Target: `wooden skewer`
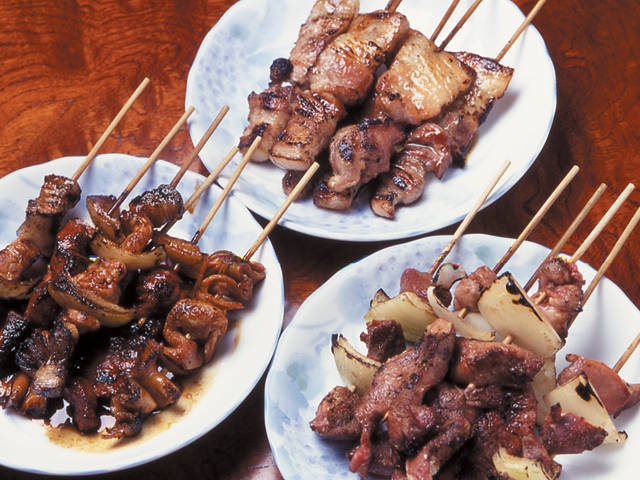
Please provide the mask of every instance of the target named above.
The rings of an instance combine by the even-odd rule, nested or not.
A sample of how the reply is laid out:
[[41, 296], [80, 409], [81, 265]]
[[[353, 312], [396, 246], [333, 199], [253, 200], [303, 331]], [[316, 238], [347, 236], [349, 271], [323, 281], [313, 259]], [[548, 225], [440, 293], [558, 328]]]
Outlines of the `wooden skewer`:
[[170, 185], [175, 188], [182, 178], [190, 166], [196, 158], [211, 136], [215, 131], [229, 110], [229, 106], [223, 106], [218, 114], [197, 144], [191, 154], [183, 164], [179, 171], [171, 182]]
[[613, 369], [617, 374], [621, 370], [624, 365], [640, 344], [640, 334], [639, 332], [631, 343], [623, 353], [614, 366]]
[[633, 216], [616, 242], [603, 263], [590, 283], [585, 290], [583, 297], [583, 304], [586, 302], [595, 289], [598, 283], [615, 258], [630, 235], [640, 220], [640, 208], [638, 208]]
[[384, 10], [391, 13], [395, 12], [402, 1], [403, 0], [389, 0]]
[[107, 214], [111, 215], [122, 203], [131, 192], [135, 186], [158, 158], [162, 151], [186, 121], [194, 110], [194, 107], [190, 107], [182, 116], [148, 159], [143, 166], [125, 188]]
[[297, 197], [319, 168], [319, 164], [315, 161], [309, 168], [298, 182], [274, 216], [264, 228], [254, 243], [245, 254], [243, 257], [244, 260], [249, 260], [255, 253], [276, 225], [286, 210]]
[[446, 23], [449, 19], [455, 10], [460, 1], [461, 0], [453, 0], [442, 18], [440, 22], [432, 34], [430, 38], [431, 41], [434, 42], [439, 34], [440, 34]]
[[496, 264], [492, 270], [496, 273], [501, 270], [510, 257], [514, 254], [517, 249], [524, 242], [531, 232], [538, 224], [553, 204], [564, 190], [577, 174], [579, 170], [578, 166], [574, 165], [559, 184], [534, 216], [529, 223], [503, 256]]
[[553, 248], [543, 260], [535, 271], [531, 276], [523, 288], [526, 291], [530, 290], [536, 280], [543, 265], [552, 258], [558, 255], [568, 240], [592, 209], [595, 204], [600, 198], [606, 189], [606, 186], [603, 182], [594, 193], [574, 220]]
[[475, 0], [474, 2], [464, 14], [445, 39], [438, 47], [439, 50], [444, 50], [448, 44], [455, 35], [461, 29], [464, 24], [473, 13], [482, 1], [483, 0]]
[[496, 176], [486, 188], [464, 219], [460, 224], [448, 243], [433, 263], [427, 272], [431, 277], [434, 275], [436, 270], [453, 248], [484, 203], [506, 171], [511, 164], [511, 162], [507, 160], [501, 168]]
[[534, 18], [546, 2], [546, 0], [539, 0], [516, 31], [508, 41], [499, 53], [494, 59], [499, 63], [504, 56], [512, 46], [524, 30], [533, 20]]
[[199, 240], [208, 226], [235, 184], [240, 175], [250, 160], [254, 152], [263, 138], [259, 136], [254, 139], [254, 140], [236, 169], [230, 178], [227, 184], [199, 227], [191, 239], [191, 243], [197, 244]]
[[144, 78], [144, 79], [129, 98], [118, 113], [111, 122], [101, 136], [71, 178], [75, 181], [80, 177], [97, 154], [97, 153], [114, 129], [150, 82], [149, 78]]

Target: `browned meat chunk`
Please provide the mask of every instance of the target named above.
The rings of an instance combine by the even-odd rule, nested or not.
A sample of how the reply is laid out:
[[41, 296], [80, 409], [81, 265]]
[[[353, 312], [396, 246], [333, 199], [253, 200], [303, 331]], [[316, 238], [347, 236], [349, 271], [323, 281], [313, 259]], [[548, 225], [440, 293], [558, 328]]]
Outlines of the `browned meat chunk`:
[[453, 102], [457, 97], [471, 88], [475, 77], [474, 71], [450, 53], [438, 49], [435, 44], [419, 31], [412, 30], [402, 45], [388, 70], [381, 75], [376, 84], [377, 101], [384, 112], [397, 122], [418, 125], [439, 115], [443, 109]]
[[590, 424], [582, 417], [577, 416], [571, 413], [562, 413], [559, 405], [554, 405], [545, 419], [540, 434], [541, 439], [546, 449], [551, 455], [564, 454], [577, 454], [594, 448], [601, 445], [608, 433], [603, 429]]
[[472, 53], [461, 52], [453, 54], [458, 60], [475, 71], [475, 79], [470, 90], [459, 97], [438, 116], [434, 121], [444, 129], [451, 140], [453, 160], [456, 164], [462, 166], [476, 136], [479, 127], [486, 119], [496, 100], [503, 96], [509, 84], [513, 74], [513, 69], [502, 65], [495, 61]]
[[11, 363], [15, 353], [28, 334], [30, 325], [26, 318], [13, 311], [9, 311], [0, 330], [0, 367], [4, 367]]
[[65, 389], [64, 396], [69, 403], [70, 407], [70, 415], [73, 423], [80, 432], [85, 434], [97, 431], [101, 423], [98, 414], [98, 399], [93, 389], [93, 383], [89, 380], [83, 377], [79, 377], [72, 380], [68, 388]]
[[308, 17], [303, 25], [301, 25], [297, 40], [290, 54], [289, 58], [293, 67], [290, 77], [292, 82], [304, 87], [308, 86], [308, 72], [315, 64], [318, 56], [333, 39], [346, 31], [359, 10], [360, 4], [359, 0], [317, 0], [312, 7]]
[[464, 308], [469, 311], [478, 312], [477, 304], [480, 297], [483, 292], [490, 287], [493, 282], [497, 279], [496, 273], [487, 266], [481, 266], [459, 282], [454, 292], [454, 308], [457, 310]]
[[453, 381], [462, 385], [472, 384], [478, 386], [494, 384], [509, 386], [520, 386], [531, 381], [537, 372], [541, 369], [544, 362], [543, 358], [525, 349], [513, 344], [505, 344], [497, 342], [489, 342], [463, 338], [456, 338], [456, 346], [449, 374]]
[[138, 315], [142, 317], [150, 317], [154, 316], [164, 318], [175, 303], [183, 293], [181, 289], [182, 285], [181, 280], [178, 275], [173, 269], [163, 268], [157, 268], [152, 270], [142, 273], [136, 284], [136, 298]]
[[0, 298], [21, 300], [27, 298], [31, 290], [41, 277], [46, 269], [45, 262], [39, 262], [41, 257], [38, 248], [32, 243], [21, 238], [17, 238], [0, 251]]
[[169, 222], [175, 221], [180, 219], [184, 212], [183, 200], [181, 195], [173, 186], [164, 184], [145, 192], [133, 198], [129, 204], [129, 209], [132, 213], [144, 215], [150, 219], [154, 227], [159, 228]]
[[340, 192], [359, 187], [369, 182], [381, 173], [389, 170], [391, 157], [396, 146], [405, 140], [403, 129], [389, 118], [382, 120], [365, 119], [356, 125], [347, 125], [336, 132], [331, 141], [329, 159], [333, 174], [328, 181], [328, 188]]
[[367, 345], [367, 356], [381, 363], [394, 356], [401, 353], [406, 348], [406, 344], [401, 326], [396, 320], [374, 320], [367, 323], [367, 331], [362, 333], [360, 339]]
[[324, 438], [336, 441], [350, 441], [355, 440], [360, 436], [361, 430], [360, 424], [355, 416], [355, 411], [356, 407], [360, 401], [358, 394], [343, 386], [337, 386], [332, 389], [323, 399], [318, 406], [315, 417], [310, 423], [311, 428]]
[[332, 189], [328, 186], [329, 179], [331, 178], [331, 174], [329, 173], [320, 178], [314, 185], [313, 196], [313, 201], [316, 206], [331, 210], [341, 211], [349, 209], [352, 205], [360, 189], [359, 186], [353, 187], [340, 192]]
[[376, 11], [358, 15], [352, 22], [348, 31], [335, 38], [318, 56], [316, 64], [310, 71], [310, 87], [312, 91], [331, 93], [346, 105], [355, 105], [363, 102], [373, 86], [376, 70], [383, 64], [390, 61], [409, 31], [409, 22], [405, 16], [397, 12]]
[[370, 205], [374, 213], [385, 218], [394, 218], [397, 204], [410, 204], [418, 200], [424, 192], [428, 173], [432, 172], [440, 179], [451, 163], [452, 159], [449, 138], [442, 128], [433, 123], [426, 122], [413, 129], [408, 136], [401, 152], [392, 162], [389, 171], [381, 174], [378, 179], [377, 185], [370, 201]]

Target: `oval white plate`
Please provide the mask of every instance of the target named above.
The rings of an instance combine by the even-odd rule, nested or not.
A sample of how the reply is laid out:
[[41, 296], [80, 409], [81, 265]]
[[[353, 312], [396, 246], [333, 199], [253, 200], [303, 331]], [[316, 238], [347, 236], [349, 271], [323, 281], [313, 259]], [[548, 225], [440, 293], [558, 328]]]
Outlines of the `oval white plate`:
[[[433, 236], [384, 249], [338, 272], [304, 302], [281, 337], [267, 377], [265, 389], [265, 419], [267, 434], [278, 466], [285, 480], [327, 478], [356, 480], [358, 476], [349, 472], [345, 446], [321, 440], [308, 426], [321, 399], [335, 385], [342, 384], [330, 351], [330, 335], [341, 332], [362, 352], [364, 345], [357, 339], [365, 324], [363, 317], [376, 290], [382, 288], [394, 296], [398, 291], [401, 273], [406, 267], [427, 268], [449, 241], [449, 237]], [[578, 353], [613, 365], [637, 333], [640, 326], [640, 312], [615, 284], [605, 278], [600, 283], [570, 331], [567, 344], [558, 355], [558, 369], [566, 365], [564, 358], [565, 353]], [[556, 457], [563, 467], [562, 479], [575, 480], [610, 478], [629, 480], [637, 478], [636, 462], [632, 455], [640, 449], [640, 423], [637, 408], [625, 412], [615, 420], [618, 429], [630, 434], [626, 444], [617, 448], [602, 447], [579, 455]], [[464, 236], [448, 256], [449, 260], [463, 264], [467, 271], [472, 271], [480, 265], [493, 265], [514, 241], [508, 239], [477, 234]], [[531, 242], [525, 242], [503, 270], [511, 272], [524, 283], [549, 250]], [[623, 368], [621, 375], [630, 382], [640, 382], [640, 363], [635, 356]], [[579, 267], [588, 283], [595, 270], [581, 262]]]
[[[281, 269], [271, 244], [267, 241], [252, 258], [266, 265], [267, 276], [257, 289], [250, 307], [234, 316], [228, 332], [212, 362], [205, 370], [198, 389], [193, 391], [195, 401], [178, 402], [189, 410], [183, 415], [172, 416], [163, 428], [163, 412], [156, 416], [161, 427], [143, 429], [139, 438], [105, 447], [104, 451], [88, 451], [66, 447], [51, 440], [51, 429], [37, 422], [0, 409], [0, 464], [24, 471], [64, 475], [88, 474], [118, 470], [147, 462], [177, 450], [203, 435], [220, 423], [246, 398], [262, 375], [271, 358], [282, 326], [284, 297]], [[15, 238], [15, 230], [24, 219], [24, 212], [28, 199], [36, 197], [45, 175], [51, 172], [70, 176], [80, 163], [82, 157], [66, 157], [11, 173], [0, 180], [0, 245], [4, 245]], [[206, 252], [227, 249], [242, 255], [259, 235], [261, 228], [246, 208], [231, 197], [223, 205], [198, 244]], [[85, 194], [119, 194], [141, 166], [145, 159], [119, 154], [107, 154], [98, 156], [79, 179], [84, 196], [70, 215], [86, 218]], [[188, 214], [172, 228], [171, 233], [182, 238], [190, 239], [219, 195], [220, 189], [214, 186], [203, 197], [193, 214]], [[177, 171], [177, 166], [159, 160], [143, 178], [129, 198], [163, 183], [169, 183]], [[188, 171], [178, 187], [185, 199], [204, 178]], [[95, 442], [111, 442], [97, 438]]]
[[[280, 223], [287, 228], [318, 237], [354, 241], [373, 241], [406, 238], [436, 230], [461, 220], [505, 161], [510, 160], [512, 165], [487, 203], [495, 201], [517, 182], [536, 158], [546, 140], [555, 113], [556, 89], [554, 68], [543, 40], [536, 29], [530, 25], [501, 62], [516, 69], [506, 95], [498, 101], [480, 130], [478, 140], [469, 155], [467, 168], [461, 169], [450, 168], [441, 181], [430, 178], [424, 195], [416, 204], [399, 208], [395, 221], [383, 219], [370, 212], [367, 192], [361, 192], [353, 208], [346, 212], [334, 212], [315, 207], [311, 199], [297, 202], [287, 210]], [[287, 57], [296, 38], [300, 24], [304, 22], [313, 4], [312, 0], [240, 0], [229, 9], [204, 39], [189, 73], [185, 104], [196, 108], [188, 123], [193, 141], [199, 140], [223, 105], [230, 105], [230, 111], [201, 153], [201, 159], [210, 170], [217, 165], [238, 139], [247, 123], [247, 96], [252, 91], [260, 91], [267, 87], [270, 63], [277, 57]], [[510, 0], [484, 0], [448, 46], [451, 51], [466, 50], [489, 57], [496, 56], [523, 20], [524, 14]], [[264, 218], [271, 218], [285, 199], [281, 186], [283, 171], [268, 163], [248, 165], [235, 186], [235, 193], [246, 206]], [[419, 0], [404, 0], [398, 9], [409, 18], [412, 26], [430, 36], [450, 3]], [[472, 1], [463, 0], [439, 38], [444, 39]], [[384, 8], [386, 0], [361, 0], [361, 12]], [[240, 159], [239, 155], [223, 173], [221, 181], [227, 181]]]

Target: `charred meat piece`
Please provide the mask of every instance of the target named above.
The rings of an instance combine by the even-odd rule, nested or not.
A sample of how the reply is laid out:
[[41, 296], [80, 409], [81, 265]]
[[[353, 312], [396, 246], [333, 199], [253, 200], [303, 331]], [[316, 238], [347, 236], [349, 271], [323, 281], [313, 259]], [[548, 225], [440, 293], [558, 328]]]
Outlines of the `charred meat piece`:
[[189, 299], [182, 299], [175, 304], [168, 315], [163, 330], [164, 346], [162, 352], [164, 362], [172, 372], [182, 374], [199, 369], [212, 358], [218, 345], [226, 332], [228, 324], [224, 311], [201, 300]]
[[357, 393], [343, 386], [336, 386], [325, 396], [318, 406], [315, 417], [310, 423], [310, 427], [322, 437], [334, 441], [351, 441], [356, 440], [360, 437], [361, 429], [360, 424], [355, 416], [355, 411], [356, 407], [361, 400]]
[[538, 273], [539, 290], [531, 297], [538, 309], [550, 323], [562, 339], [566, 338], [571, 324], [582, 308], [583, 290], [584, 280], [575, 263], [566, 261], [558, 256], [543, 264]]
[[387, 71], [379, 77], [375, 88], [380, 108], [395, 121], [407, 124], [418, 125], [437, 116], [459, 96], [471, 88], [475, 78], [475, 72], [449, 52], [439, 50], [434, 43], [419, 31], [411, 30]]
[[453, 54], [458, 60], [472, 69], [475, 73], [475, 79], [471, 88], [452, 103], [433, 121], [443, 128], [451, 140], [453, 160], [455, 165], [462, 166], [476, 136], [479, 126], [484, 122], [496, 101], [503, 96], [513, 75], [513, 69], [502, 65], [491, 59], [467, 52], [457, 52]]
[[120, 210], [118, 207], [113, 214], [108, 214], [118, 199], [113, 195], [91, 195], [86, 197], [86, 206], [91, 220], [97, 229], [104, 235], [112, 241], [116, 241], [120, 230]]
[[293, 108], [295, 96], [295, 87], [276, 84], [259, 93], [253, 92], [248, 96], [249, 111], [248, 124], [239, 141], [239, 150], [244, 154], [259, 135], [261, 140], [252, 157], [252, 161], [261, 162], [267, 161], [270, 157], [270, 151], [278, 136], [286, 126]]
[[[0, 299], [9, 299], [22, 300], [28, 297], [31, 290], [43, 275], [46, 270], [45, 262], [39, 262], [40, 258], [40, 253], [37, 247], [32, 243], [21, 238], [17, 238], [0, 251]], [[36, 267], [40, 264], [40, 268]]]
[[332, 175], [328, 173], [323, 176], [315, 183], [313, 191], [313, 201], [316, 206], [330, 210], [343, 211], [349, 209], [355, 200], [360, 189], [359, 186], [353, 187], [339, 192], [330, 188], [328, 183]]
[[315, 64], [318, 56], [333, 39], [346, 31], [359, 10], [360, 4], [359, 0], [317, 0], [314, 4], [305, 23], [301, 25], [297, 39], [293, 48], [290, 53], [289, 59], [293, 67], [290, 77], [291, 81], [303, 87], [308, 87], [308, 72]]
[[469, 311], [478, 312], [477, 304], [480, 297], [483, 292], [490, 287], [493, 282], [497, 279], [497, 275], [493, 270], [486, 266], [481, 266], [459, 282], [454, 292], [454, 309], [457, 310], [464, 308]]
[[543, 443], [550, 455], [565, 454], [577, 454], [594, 448], [601, 445], [608, 433], [602, 428], [589, 424], [583, 417], [577, 416], [571, 413], [562, 413], [560, 405], [553, 405], [542, 426], [540, 436]]
[[390, 170], [380, 175], [370, 201], [370, 205], [374, 213], [385, 218], [394, 218], [396, 206], [400, 204], [410, 204], [418, 200], [424, 192], [428, 173], [433, 172], [436, 177], [440, 179], [452, 161], [449, 137], [439, 126], [433, 123], [426, 122], [418, 126], [410, 132], [399, 155], [391, 162]]
[[477, 386], [484, 386], [494, 384], [506, 386], [521, 386], [531, 381], [537, 372], [541, 369], [544, 362], [543, 358], [529, 351], [514, 344], [507, 344], [496, 342], [489, 342], [463, 338], [456, 338], [456, 346], [449, 373], [452, 380], [458, 384], [465, 385], [472, 383]]
[[74, 425], [81, 433], [86, 434], [96, 432], [100, 426], [101, 422], [98, 413], [98, 399], [93, 388], [93, 384], [90, 380], [83, 377], [77, 377], [72, 380], [64, 392], [64, 398], [69, 404], [69, 410], [72, 421]]
[[443, 320], [437, 320], [430, 325], [417, 345], [408, 349], [384, 363], [374, 376], [371, 387], [366, 393], [356, 411], [356, 415], [362, 426], [362, 432], [359, 445], [354, 451], [350, 463], [350, 470], [366, 477], [372, 457], [372, 438], [381, 420], [386, 416], [388, 424], [395, 422], [396, 440], [391, 440], [393, 444], [405, 442], [414, 430], [415, 422], [410, 408], [421, 405], [425, 392], [440, 382], [446, 374], [455, 343], [455, 333], [451, 324]]
[[164, 318], [172, 307], [182, 294], [182, 282], [178, 275], [173, 269], [163, 268], [156, 268], [149, 271], [143, 272], [137, 280], [136, 285], [136, 298], [138, 314], [142, 317], [159, 317]]
[[339, 121], [346, 115], [346, 109], [342, 102], [330, 93], [307, 91], [296, 91], [293, 99], [292, 110], [284, 128], [277, 137], [270, 151], [271, 161], [276, 165], [286, 170], [307, 170], [316, 158], [328, 145]]
[[12, 362], [14, 355], [20, 346], [22, 342], [28, 335], [30, 326], [28, 320], [14, 311], [9, 311], [0, 330], [0, 367], [4, 368]]
[[380, 174], [389, 170], [391, 157], [394, 152], [395, 147], [405, 140], [404, 130], [396, 123], [387, 118], [383, 120], [379, 119], [366, 119], [355, 125], [348, 125], [339, 129], [332, 138], [330, 145], [329, 161], [333, 174], [328, 181], [328, 188], [340, 192], [359, 187], [369, 182]]
[[184, 212], [184, 208], [182, 196], [173, 186], [164, 184], [143, 193], [133, 198], [129, 204], [129, 211], [134, 213], [146, 215], [151, 221], [154, 227], [159, 228], [171, 221], [176, 221], [180, 219]]
[[367, 330], [360, 335], [360, 339], [364, 342], [367, 347], [367, 357], [371, 358], [382, 363], [392, 357], [402, 352], [406, 348], [406, 344], [400, 323], [394, 320], [374, 320], [367, 323]]
[[311, 69], [309, 77], [311, 91], [331, 93], [347, 106], [362, 103], [370, 92], [374, 82], [376, 72], [379, 67], [392, 59], [395, 53], [409, 32], [409, 22], [405, 16], [397, 12], [380, 11], [357, 15], [346, 32], [337, 37], [319, 54], [315, 66]]
[[[288, 196], [298, 184], [306, 172], [304, 171], [287, 170], [282, 178], [282, 189], [284, 193]], [[297, 200], [307, 198], [312, 194], [314, 181], [313, 178], [302, 188], [296, 199]]]

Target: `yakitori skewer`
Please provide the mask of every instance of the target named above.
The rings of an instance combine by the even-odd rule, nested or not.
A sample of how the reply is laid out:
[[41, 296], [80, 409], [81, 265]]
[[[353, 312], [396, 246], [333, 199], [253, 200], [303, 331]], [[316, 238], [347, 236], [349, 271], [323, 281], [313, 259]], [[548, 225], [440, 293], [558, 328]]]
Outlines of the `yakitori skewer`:
[[229, 110], [229, 107], [225, 105], [221, 109], [210, 125], [196, 145], [194, 149], [171, 182], [170, 185], [175, 188], [195, 159], [218, 127]]
[[562, 236], [543, 260], [540, 265], [531, 276], [523, 288], [526, 292], [532, 287], [536, 280], [540, 270], [540, 266], [552, 258], [559, 254], [563, 247], [592, 209], [600, 198], [606, 189], [606, 184], [602, 183], [590, 198]]
[[261, 136], [257, 136], [254, 140], [242, 159], [238, 166], [229, 179], [225, 187], [218, 198], [193, 236], [191, 240], [192, 243], [196, 244], [208, 226], [235, 184], [240, 175], [251, 158], [256, 149], [259, 145], [261, 140]]
[[194, 107], [189, 107], [180, 118], [150, 156], [138, 172], [125, 188], [108, 212], [110, 216], [118, 208], [131, 192], [135, 186], [137, 184], [158, 158], [166, 146], [173, 138], [194, 111]]
[[427, 271], [428, 275], [432, 277], [435, 273], [437, 269], [447, 256], [464, 233], [471, 222], [486, 200], [504, 174], [511, 164], [511, 162], [507, 160], [500, 169], [496, 176], [487, 186], [469, 212], [465, 217], [456, 230], [445, 247], [434, 261], [431, 266]]
[[129, 98], [118, 113], [111, 122], [76, 171], [72, 177], [72, 180], [77, 181], [95, 157], [100, 149], [114, 129], [150, 82], [149, 78], [144, 78], [144, 79]]
[[296, 199], [312, 177], [319, 168], [319, 164], [315, 161], [307, 170], [287, 197], [285, 201], [270, 221], [264, 228], [254, 243], [245, 254], [243, 257], [244, 260], [249, 260], [255, 253], [271, 232], [291, 204]]

